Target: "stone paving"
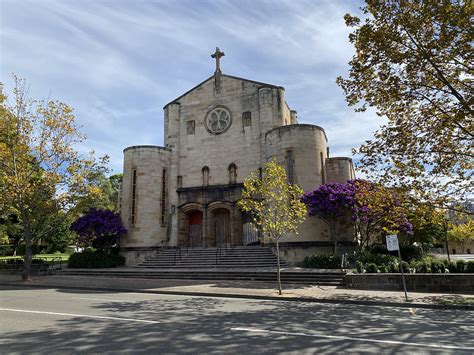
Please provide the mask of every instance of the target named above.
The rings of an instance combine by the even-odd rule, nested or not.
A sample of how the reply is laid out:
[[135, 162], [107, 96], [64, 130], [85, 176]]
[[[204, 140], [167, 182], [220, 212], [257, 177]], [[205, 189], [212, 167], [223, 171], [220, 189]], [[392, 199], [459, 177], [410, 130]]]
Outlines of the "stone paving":
[[[361, 303], [386, 304], [400, 304], [405, 303], [404, 292], [357, 290], [333, 286], [315, 286], [283, 284], [283, 295], [279, 297], [276, 288], [276, 283], [266, 282], [236, 281], [218, 281], [176, 280], [124, 278], [86, 276], [64, 276], [55, 275], [51, 276], [40, 276], [32, 277], [32, 281], [27, 286], [34, 286], [58, 288], [62, 287], [122, 291], [169, 293], [215, 296], [270, 298], [278, 298], [292, 300], [296, 299], [305, 300]], [[413, 305], [470, 305], [470, 310], [474, 304], [474, 294], [456, 294], [408, 292], [409, 303]], [[17, 275], [0, 275], [0, 286], [19, 286], [24, 285]]]

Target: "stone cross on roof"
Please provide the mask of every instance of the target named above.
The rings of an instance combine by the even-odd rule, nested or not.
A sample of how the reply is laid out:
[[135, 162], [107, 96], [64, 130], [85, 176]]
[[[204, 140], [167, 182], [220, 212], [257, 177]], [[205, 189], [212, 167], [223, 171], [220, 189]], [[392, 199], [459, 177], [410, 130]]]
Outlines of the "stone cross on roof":
[[220, 73], [221, 72], [220, 67], [220, 58], [224, 56], [225, 56], [224, 52], [221, 52], [218, 47], [216, 47], [216, 51], [210, 56], [216, 60], [216, 73]]

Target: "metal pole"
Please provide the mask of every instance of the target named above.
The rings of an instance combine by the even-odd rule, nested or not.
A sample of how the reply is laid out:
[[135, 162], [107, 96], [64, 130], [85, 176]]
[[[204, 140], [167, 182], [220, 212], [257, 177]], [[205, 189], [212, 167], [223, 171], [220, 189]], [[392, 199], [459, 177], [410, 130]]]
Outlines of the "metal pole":
[[449, 261], [451, 261], [449, 249], [448, 238], [448, 229], [446, 224], [444, 224], [443, 228], [444, 232], [446, 247], [447, 254], [448, 260]]
[[408, 300], [406, 284], [403, 270], [402, 261], [400, 250], [400, 248], [398, 248], [398, 252], [400, 267], [402, 278], [403, 285], [406, 302], [408, 302]]

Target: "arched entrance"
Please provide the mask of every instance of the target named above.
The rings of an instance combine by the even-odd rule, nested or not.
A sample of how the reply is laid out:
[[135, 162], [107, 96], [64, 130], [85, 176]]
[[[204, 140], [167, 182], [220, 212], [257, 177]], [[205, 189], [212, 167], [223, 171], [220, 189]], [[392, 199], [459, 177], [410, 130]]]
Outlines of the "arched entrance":
[[188, 247], [194, 247], [203, 245], [203, 238], [202, 234], [203, 226], [202, 228], [203, 219], [203, 215], [202, 211], [193, 211], [188, 214]]
[[211, 230], [211, 239], [215, 246], [220, 246], [225, 240], [229, 245], [231, 242], [230, 237], [231, 231], [230, 210], [222, 208], [219, 208], [212, 211]]

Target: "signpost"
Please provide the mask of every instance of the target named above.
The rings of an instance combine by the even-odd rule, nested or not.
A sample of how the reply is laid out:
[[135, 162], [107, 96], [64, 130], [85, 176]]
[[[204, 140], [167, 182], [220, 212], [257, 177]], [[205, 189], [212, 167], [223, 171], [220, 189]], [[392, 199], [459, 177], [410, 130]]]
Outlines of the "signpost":
[[392, 251], [393, 251], [397, 250], [398, 252], [400, 268], [405, 296], [406, 301], [408, 302], [407, 289], [402, 265], [402, 261], [398, 240], [396, 233], [395, 235], [387, 235], [386, 238], [387, 250]]

